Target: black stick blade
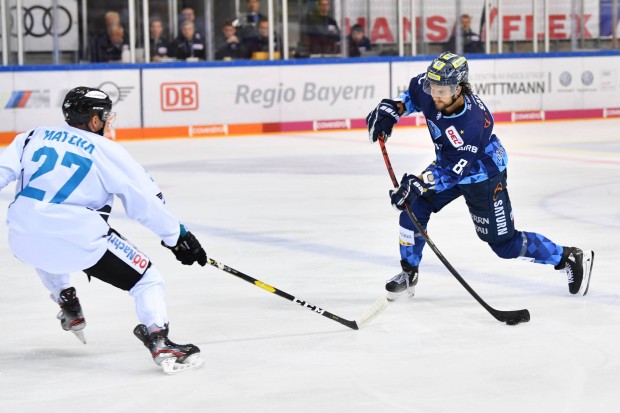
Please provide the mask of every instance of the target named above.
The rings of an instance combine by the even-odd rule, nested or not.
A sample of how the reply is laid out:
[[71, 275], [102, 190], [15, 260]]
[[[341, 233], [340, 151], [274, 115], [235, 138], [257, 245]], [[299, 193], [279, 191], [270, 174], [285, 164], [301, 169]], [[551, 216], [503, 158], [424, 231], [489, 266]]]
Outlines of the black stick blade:
[[526, 309], [522, 310], [512, 311], [497, 311], [494, 313], [492, 313], [497, 320], [501, 322], [505, 322], [508, 325], [516, 325], [521, 323], [530, 322], [530, 312]]

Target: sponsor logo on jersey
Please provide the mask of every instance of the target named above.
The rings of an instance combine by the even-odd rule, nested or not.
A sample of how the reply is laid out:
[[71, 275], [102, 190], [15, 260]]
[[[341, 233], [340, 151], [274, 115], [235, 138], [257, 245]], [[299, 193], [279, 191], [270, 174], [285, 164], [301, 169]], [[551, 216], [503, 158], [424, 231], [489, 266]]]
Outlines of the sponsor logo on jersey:
[[453, 126], [451, 126], [445, 130], [446, 135], [451, 143], [455, 148], [457, 148], [461, 147], [464, 143], [464, 142], [456, 128]]
[[477, 146], [469, 145], [464, 145], [466, 146], [459, 147], [458, 150], [461, 151], [469, 151], [473, 153], [477, 153], [478, 149], [478, 147]]
[[113, 233], [108, 236], [108, 250], [137, 271], [139, 274], [143, 274], [148, 268], [150, 259], [126, 240], [122, 238], [115, 233]]
[[490, 120], [487, 116], [487, 115], [486, 111], [485, 114], [484, 127], [485, 129], [487, 128], [491, 125], [491, 121]]

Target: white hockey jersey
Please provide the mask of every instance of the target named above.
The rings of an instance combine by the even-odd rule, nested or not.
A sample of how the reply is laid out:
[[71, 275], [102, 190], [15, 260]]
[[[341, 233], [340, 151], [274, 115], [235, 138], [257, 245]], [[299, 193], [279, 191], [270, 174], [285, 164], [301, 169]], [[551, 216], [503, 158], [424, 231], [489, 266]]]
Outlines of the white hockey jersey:
[[160, 189], [139, 163], [120, 145], [99, 135], [69, 126], [42, 126], [17, 136], [14, 140], [0, 155], [0, 190], [17, 179], [16, 199], [10, 204], [7, 216], [10, 248], [17, 257], [28, 264], [51, 273], [64, 273], [84, 270], [95, 264], [105, 254], [109, 226], [97, 210], [111, 205], [115, 194], [120, 198], [129, 217], [138, 221], [156, 234], [168, 245], [175, 245], [180, 234], [180, 222], [165, 206]]

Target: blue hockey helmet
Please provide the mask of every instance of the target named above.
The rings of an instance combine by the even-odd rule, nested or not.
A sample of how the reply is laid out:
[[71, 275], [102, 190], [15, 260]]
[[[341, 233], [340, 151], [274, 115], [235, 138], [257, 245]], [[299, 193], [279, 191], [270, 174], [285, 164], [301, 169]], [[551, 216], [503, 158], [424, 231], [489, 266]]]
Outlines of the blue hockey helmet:
[[431, 84], [442, 86], [450, 86], [452, 89], [452, 94], [454, 94], [459, 84], [468, 82], [468, 64], [466, 58], [451, 52], [444, 52], [434, 59], [432, 63], [428, 66], [423, 86], [424, 93], [431, 94]]

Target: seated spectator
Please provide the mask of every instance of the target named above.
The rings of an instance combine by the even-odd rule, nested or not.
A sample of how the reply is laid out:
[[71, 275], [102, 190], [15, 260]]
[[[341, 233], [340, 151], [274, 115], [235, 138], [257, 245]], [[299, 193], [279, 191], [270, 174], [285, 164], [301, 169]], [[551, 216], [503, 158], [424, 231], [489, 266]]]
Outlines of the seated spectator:
[[191, 58], [206, 59], [206, 48], [201, 33], [196, 32], [194, 24], [192, 21], [184, 21], [181, 26], [181, 35], [171, 43], [168, 51], [168, 55], [180, 60], [184, 60]]
[[[269, 52], [269, 31], [270, 33], [269, 23], [267, 19], [264, 18], [259, 21], [257, 28], [257, 35], [246, 39], [244, 41], [249, 52], [250, 57], [253, 57], [254, 53], [259, 52]], [[271, 33], [274, 38], [274, 52], [281, 53], [281, 43], [275, 33]]]
[[340, 30], [336, 21], [329, 15], [330, 5], [330, 0], [318, 0], [316, 10], [310, 12], [303, 21], [301, 27], [301, 32], [300, 49], [303, 54], [331, 54], [339, 52]]
[[108, 30], [108, 35], [97, 44], [97, 49], [93, 51], [93, 62], [120, 62], [122, 57], [123, 46], [129, 47], [124, 35], [124, 28], [120, 25], [112, 25]]
[[267, 17], [260, 13], [260, 0], [246, 0], [246, 11], [240, 16], [239, 21], [240, 28], [239, 31], [239, 35], [242, 40], [249, 38], [256, 37], [257, 35], [257, 28], [259, 21], [263, 20], [267, 20]]
[[178, 26], [179, 28], [179, 36], [183, 35], [182, 34], [182, 26], [184, 21], [190, 21], [194, 23], [195, 31], [197, 33], [204, 37], [205, 33], [205, 26], [201, 19], [197, 18], [195, 12], [193, 8], [189, 6], [183, 7], [179, 16]]
[[348, 57], [360, 57], [363, 52], [370, 51], [372, 47], [369, 39], [365, 36], [364, 31], [361, 25], [357, 24], [352, 26], [349, 36], [347, 38], [349, 48], [348, 49]]
[[89, 46], [91, 58], [90, 58], [91, 62], [101, 62], [105, 61], [101, 53], [102, 48], [109, 45], [109, 34], [112, 29], [117, 26], [122, 27], [120, 15], [117, 11], [107, 11], [104, 15], [105, 28], [93, 35], [92, 35]]
[[236, 27], [234, 27], [231, 20], [226, 20], [222, 28], [224, 39], [220, 44], [215, 55], [216, 60], [222, 60], [243, 59], [249, 57], [245, 46], [236, 35]]
[[163, 23], [160, 17], [153, 17], [150, 22], [150, 57], [151, 61], [156, 62], [160, 61], [168, 55], [168, 40], [163, 34]]
[[[467, 14], [463, 14], [460, 18], [463, 53], [485, 53], [479, 35], [472, 31], [471, 26], [471, 17]], [[456, 26], [447, 44], [447, 50], [456, 51], [456, 35], [455, 37]]]

